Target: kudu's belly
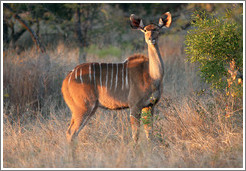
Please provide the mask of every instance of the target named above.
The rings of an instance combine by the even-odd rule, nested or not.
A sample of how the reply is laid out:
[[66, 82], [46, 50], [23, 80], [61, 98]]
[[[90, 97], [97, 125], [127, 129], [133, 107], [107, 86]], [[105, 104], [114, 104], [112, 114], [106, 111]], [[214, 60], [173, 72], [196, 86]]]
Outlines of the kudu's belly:
[[129, 108], [128, 107], [128, 92], [118, 91], [110, 91], [105, 89], [101, 89], [99, 95], [98, 99], [99, 101], [99, 106], [102, 107], [114, 110], [117, 109]]

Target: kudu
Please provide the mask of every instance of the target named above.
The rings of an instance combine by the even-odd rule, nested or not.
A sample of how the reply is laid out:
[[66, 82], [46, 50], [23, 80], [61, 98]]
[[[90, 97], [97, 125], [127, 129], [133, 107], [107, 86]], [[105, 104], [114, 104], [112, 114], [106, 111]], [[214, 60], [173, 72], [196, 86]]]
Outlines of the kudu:
[[[67, 131], [67, 139], [69, 143], [77, 136], [81, 129], [85, 126], [89, 119], [95, 112], [98, 107], [102, 107], [110, 109], [117, 109], [130, 108], [130, 121], [132, 129], [132, 137], [136, 142], [138, 138], [138, 129], [140, 125], [141, 112], [149, 112], [151, 120], [150, 122], [143, 122], [146, 135], [149, 140], [152, 130], [153, 108], [160, 98], [162, 90], [162, 83], [164, 72], [164, 65], [158, 46], [158, 40], [159, 32], [162, 27], [169, 27], [171, 23], [171, 15], [168, 11], [160, 17], [158, 25], [152, 24], [144, 26], [142, 19], [133, 14], [130, 16], [131, 28], [141, 30], [145, 35], [145, 40], [148, 46], [148, 58], [143, 55], [136, 54], [127, 58], [123, 63], [84, 63], [77, 66], [67, 75], [62, 84], [62, 91], [64, 99], [72, 113], [71, 123]], [[143, 117], [143, 121], [148, 118]]]

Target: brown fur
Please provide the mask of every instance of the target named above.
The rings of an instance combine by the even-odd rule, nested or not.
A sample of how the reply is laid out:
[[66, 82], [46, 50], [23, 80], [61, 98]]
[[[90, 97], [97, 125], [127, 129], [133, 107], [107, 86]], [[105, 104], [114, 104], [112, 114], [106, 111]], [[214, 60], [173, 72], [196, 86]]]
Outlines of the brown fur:
[[[130, 119], [132, 126], [132, 136], [135, 141], [138, 139], [138, 130], [142, 110], [149, 110], [152, 117], [153, 113], [153, 108], [160, 98], [161, 92], [163, 73], [163, 63], [157, 44], [159, 27], [155, 25], [151, 25], [143, 27], [138, 24], [142, 23], [139, 19], [135, 21], [135, 15], [131, 15], [131, 20], [135, 28], [144, 30], [145, 35], [145, 39], [148, 45], [149, 58], [146, 57], [140, 54], [136, 54], [128, 57], [126, 61], [122, 63], [86, 63], [79, 65], [71, 72], [65, 78], [62, 85], [62, 92], [64, 99], [72, 113], [71, 123], [67, 131], [67, 140], [70, 142], [77, 136], [81, 129], [85, 126], [89, 119], [95, 112], [98, 107], [102, 107], [110, 109], [130, 108]], [[145, 124], [145, 129], [147, 138], [150, 138], [152, 120], [150, 124]]]

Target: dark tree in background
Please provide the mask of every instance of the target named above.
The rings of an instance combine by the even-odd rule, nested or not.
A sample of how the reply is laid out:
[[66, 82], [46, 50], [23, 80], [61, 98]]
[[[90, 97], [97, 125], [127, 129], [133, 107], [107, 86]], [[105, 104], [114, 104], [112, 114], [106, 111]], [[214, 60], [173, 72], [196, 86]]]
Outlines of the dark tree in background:
[[[12, 8], [15, 13], [21, 15], [23, 19], [27, 22], [30, 28], [34, 28], [36, 35], [42, 39], [42, 35], [40, 31], [40, 26], [46, 25], [56, 29], [59, 28], [64, 34], [66, 38], [71, 37], [76, 37], [69, 40], [76, 40], [76, 44], [80, 49], [79, 59], [81, 62], [86, 61], [86, 55], [84, 48], [89, 46], [96, 39], [98, 34], [104, 34], [104, 32], [112, 32], [118, 34], [119, 38], [128, 25], [128, 18], [131, 13], [135, 13], [142, 16], [147, 20], [152, 20], [147, 17], [156, 15], [156, 18], [162, 13], [166, 11], [174, 11], [180, 8], [183, 4], [145, 4], [147, 3], [133, 4], [126, 3], [118, 4], [109, 4], [87, 3], [66, 4], [58, 3], [19, 3], [17, 4], [8, 4], [8, 6]], [[12, 49], [16, 47], [16, 43], [21, 37], [27, 29], [18, 26], [14, 19], [14, 16], [4, 8], [4, 35], [5, 49], [11, 44]], [[114, 13], [122, 10], [123, 14], [122, 19], [116, 18]], [[126, 19], [125, 24], [121, 21]], [[72, 32], [74, 36], [70, 36]], [[47, 41], [43, 43], [47, 45]], [[104, 23], [105, 21], [111, 24]]]
[[77, 44], [79, 48], [79, 62], [81, 63], [86, 61], [86, 52], [83, 48], [88, 47], [90, 39], [90, 38], [88, 35], [88, 31], [92, 29], [93, 24], [95, 24], [95, 21], [98, 17], [98, 12], [101, 5], [102, 4], [68, 4], [67, 7], [70, 8], [74, 9], [76, 18], [75, 21], [75, 31], [77, 39]]

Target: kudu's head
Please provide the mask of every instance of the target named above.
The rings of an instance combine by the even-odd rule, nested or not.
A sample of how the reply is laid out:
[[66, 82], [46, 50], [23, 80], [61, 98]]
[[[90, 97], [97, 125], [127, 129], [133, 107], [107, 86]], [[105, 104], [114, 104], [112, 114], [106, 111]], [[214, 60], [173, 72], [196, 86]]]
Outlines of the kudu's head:
[[167, 12], [161, 16], [157, 25], [156, 24], [152, 24], [145, 26], [143, 23], [142, 19], [137, 16], [133, 14], [131, 14], [130, 19], [131, 23], [131, 27], [134, 29], [137, 29], [142, 31], [145, 35], [145, 40], [148, 45], [153, 45], [157, 44], [158, 40], [158, 38], [160, 31], [161, 28], [166, 27], [166, 28], [170, 27], [171, 23], [171, 14], [168, 12]]

